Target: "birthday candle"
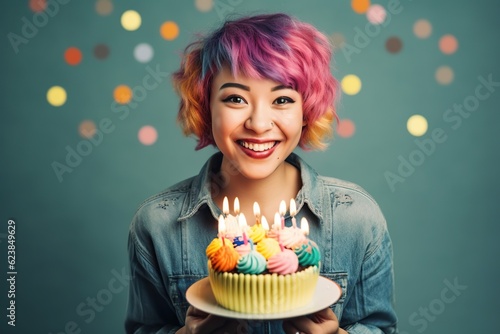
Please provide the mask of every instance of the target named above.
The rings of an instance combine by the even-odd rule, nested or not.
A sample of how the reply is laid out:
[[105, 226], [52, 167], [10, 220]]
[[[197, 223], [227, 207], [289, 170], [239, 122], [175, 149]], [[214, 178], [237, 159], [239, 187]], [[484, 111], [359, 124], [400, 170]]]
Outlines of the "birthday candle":
[[275, 229], [279, 229], [277, 230], [281, 229], [281, 218], [279, 213], [277, 212], [276, 212], [274, 217], [274, 221], [273, 228]]
[[266, 234], [269, 229], [269, 225], [266, 218], [264, 217], [266, 216], [262, 216], [261, 220], [261, 224], [264, 229], [266, 232]]
[[221, 240], [222, 239], [224, 238], [224, 234], [226, 229], [225, 223], [223, 215], [220, 215], [218, 221], [218, 236]]
[[294, 199], [292, 198], [290, 201], [290, 213], [292, 217], [292, 224], [295, 229], [296, 227], [296, 217], [295, 219], [296, 211], [296, 204]]
[[309, 233], [309, 225], [307, 220], [304, 216], [303, 218], [302, 216], [300, 224], [301, 226], [301, 230], [303, 231], [304, 235], [308, 235]]
[[286, 213], [286, 204], [284, 200], [283, 199], [280, 203], [279, 209], [279, 213], [281, 217], [281, 229], [284, 229], [284, 216]]
[[254, 202], [253, 209], [254, 214], [256, 219], [256, 224], [260, 224], [260, 216], [261, 218], [260, 208], [257, 202]]

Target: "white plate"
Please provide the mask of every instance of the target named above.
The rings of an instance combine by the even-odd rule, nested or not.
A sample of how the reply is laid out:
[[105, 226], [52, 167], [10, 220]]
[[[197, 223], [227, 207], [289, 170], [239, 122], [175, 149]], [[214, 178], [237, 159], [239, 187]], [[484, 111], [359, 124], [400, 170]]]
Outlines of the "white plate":
[[320, 276], [317, 283], [315, 292], [312, 301], [306, 306], [282, 313], [266, 314], [255, 314], [241, 313], [224, 308], [217, 303], [212, 291], [208, 277], [198, 281], [188, 288], [186, 294], [186, 298], [189, 303], [196, 308], [207, 313], [223, 317], [230, 318], [253, 320], [265, 320], [282, 319], [311, 314], [326, 308], [338, 301], [342, 292], [340, 287], [335, 282], [324, 277]]

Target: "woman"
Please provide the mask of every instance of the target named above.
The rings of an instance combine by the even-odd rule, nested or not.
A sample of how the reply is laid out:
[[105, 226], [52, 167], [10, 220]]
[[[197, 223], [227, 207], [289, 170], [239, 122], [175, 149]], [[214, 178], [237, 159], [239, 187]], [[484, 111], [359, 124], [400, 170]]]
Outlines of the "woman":
[[[174, 85], [181, 98], [178, 120], [186, 135], [195, 135], [198, 139], [197, 149], [214, 144], [220, 152], [211, 157], [197, 176], [183, 181], [148, 199], [139, 208], [130, 227], [129, 249], [132, 280], [130, 290], [126, 327], [127, 333], [396, 333], [396, 318], [393, 306], [392, 248], [384, 217], [375, 201], [360, 187], [346, 181], [320, 176], [292, 151], [298, 146], [307, 149], [325, 148], [324, 139], [331, 135], [331, 124], [335, 116], [334, 104], [338, 85], [330, 70], [331, 51], [327, 38], [310, 25], [284, 14], [271, 14], [246, 17], [227, 22], [219, 29], [186, 47], [180, 69], [173, 76]], [[189, 286], [207, 275], [205, 248], [217, 233], [217, 217], [221, 214], [222, 203], [225, 196], [230, 199], [239, 198], [242, 213], [247, 217], [253, 216], [252, 204], [258, 202], [265, 217], [273, 218], [281, 200], [294, 198], [298, 206], [297, 220], [306, 217], [310, 226], [310, 238], [316, 241], [322, 252], [321, 275], [336, 281], [342, 288], [342, 297], [335, 305], [311, 315], [271, 322], [247, 322], [210, 315], [194, 308], [186, 302], [185, 293]], [[289, 215], [285, 224], [290, 225]]]

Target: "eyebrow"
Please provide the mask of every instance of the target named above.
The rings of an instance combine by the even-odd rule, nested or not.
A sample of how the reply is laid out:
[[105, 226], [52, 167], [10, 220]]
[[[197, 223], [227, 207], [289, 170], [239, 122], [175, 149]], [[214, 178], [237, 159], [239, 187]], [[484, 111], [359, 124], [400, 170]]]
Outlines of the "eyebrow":
[[[218, 89], [221, 90], [225, 88], [232, 87], [233, 87], [242, 89], [246, 91], [250, 91], [250, 87], [245, 85], [244, 85], [237, 83], [229, 82], [224, 84]], [[289, 86], [283, 85], [279, 85], [274, 87], [271, 89], [272, 92], [283, 89], [293, 89]]]

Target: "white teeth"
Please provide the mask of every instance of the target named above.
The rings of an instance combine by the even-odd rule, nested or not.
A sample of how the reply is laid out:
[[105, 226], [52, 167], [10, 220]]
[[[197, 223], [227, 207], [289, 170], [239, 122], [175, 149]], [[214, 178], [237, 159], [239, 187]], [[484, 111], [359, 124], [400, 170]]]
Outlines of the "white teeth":
[[275, 142], [261, 143], [263, 144], [253, 143], [249, 143], [244, 141], [240, 141], [240, 145], [241, 145], [246, 148], [254, 151], [259, 152], [265, 151], [271, 149], [275, 144]]

